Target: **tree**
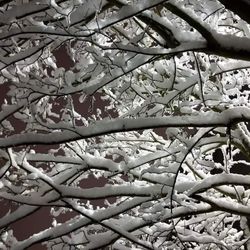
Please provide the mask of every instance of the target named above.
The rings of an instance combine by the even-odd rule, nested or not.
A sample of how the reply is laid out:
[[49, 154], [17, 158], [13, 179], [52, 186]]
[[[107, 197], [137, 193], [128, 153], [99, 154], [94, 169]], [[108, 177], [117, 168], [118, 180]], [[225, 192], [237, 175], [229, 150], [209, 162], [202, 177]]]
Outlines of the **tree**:
[[[145, 249], [250, 249], [250, 207], [249, 200], [250, 128], [248, 123], [250, 119], [249, 96], [250, 38], [249, 21], [250, 6], [247, 0], [230, 1], [222, 0], [146, 0], [43, 0], [2, 0], [0, 4], [0, 51], [1, 89], [4, 94], [0, 115], [1, 126], [0, 151], [1, 156], [0, 181], [0, 202], [8, 201], [15, 207], [0, 218], [1, 249], [25, 249], [41, 242], [50, 249]], [[22, 240], [17, 239], [12, 225], [45, 207], [50, 209], [50, 218], [54, 220], [49, 227]], [[90, 177], [100, 182], [97, 186], [85, 186]], [[65, 212], [71, 216], [65, 222], [59, 219]], [[99, 206], [93, 204], [97, 199]]]

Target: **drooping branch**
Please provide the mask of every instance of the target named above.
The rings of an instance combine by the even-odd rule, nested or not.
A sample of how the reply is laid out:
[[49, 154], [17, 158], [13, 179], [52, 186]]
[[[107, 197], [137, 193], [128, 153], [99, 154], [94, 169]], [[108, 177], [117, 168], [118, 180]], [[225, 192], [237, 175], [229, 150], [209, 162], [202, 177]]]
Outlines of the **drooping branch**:
[[190, 196], [206, 191], [206, 190], [217, 186], [229, 184], [234, 185], [239, 185], [250, 186], [250, 181], [248, 176], [241, 175], [237, 174], [218, 174], [215, 176], [207, 177], [207, 178], [203, 180], [188, 191], [188, 195]]

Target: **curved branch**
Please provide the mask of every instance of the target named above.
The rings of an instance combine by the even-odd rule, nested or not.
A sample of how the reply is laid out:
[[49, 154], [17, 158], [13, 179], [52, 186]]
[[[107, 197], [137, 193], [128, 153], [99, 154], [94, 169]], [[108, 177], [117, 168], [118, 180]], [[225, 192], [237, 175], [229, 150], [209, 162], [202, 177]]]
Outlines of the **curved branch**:
[[117, 119], [106, 121], [104, 120], [95, 122], [95, 124], [85, 127], [70, 128], [70, 132], [65, 126], [66, 131], [54, 124], [48, 125], [50, 129], [60, 130], [63, 132], [52, 132], [47, 134], [31, 133], [10, 136], [5, 138], [0, 138], [0, 148], [5, 148], [13, 146], [39, 144], [49, 145], [63, 143], [81, 139], [94, 137], [102, 135], [120, 132], [136, 131], [136, 130], [166, 127], [228, 127], [243, 121], [247, 122], [250, 121], [250, 109], [245, 107], [236, 107], [219, 113], [217, 112], [208, 112], [197, 115], [172, 116], [151, 118], [141, 118], [131, 119], [127, 118], [123, 119]]
[[188, 191], [187, 195], [192, 196], [198, 193], [204, 192], [205, 191], [211, 188], [218, 186], [227, 184], [232, 185], [241, 185], [250, 186], [250, 181], [249, 176], [246, 176], [238, 174], [228, 174], [224, 173], [222, 174], [218, 174], [213, 176], [207, 177], [207, 178], [203, 180]]

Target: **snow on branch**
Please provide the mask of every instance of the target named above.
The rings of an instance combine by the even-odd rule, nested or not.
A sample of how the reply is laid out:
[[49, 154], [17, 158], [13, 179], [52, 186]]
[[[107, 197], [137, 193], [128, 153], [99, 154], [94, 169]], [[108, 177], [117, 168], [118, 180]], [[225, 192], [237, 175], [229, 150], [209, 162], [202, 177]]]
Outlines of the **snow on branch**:
[[[2, 216], [0, 220], [0, 249], [24, 249], [41, 244], [48, 249], [102, 249], [106, 248], [129, 249], [249, 249], [250, 225], [249, 205], [250, 125], [249, 85], [250, 77], [250, 30], [247, 15], [248, 4], [243, 0], [236, 4], [223, 1], [167, 0], [51, 0], [19, 1], [5, 0], [0, 3], [0, 201]], [[16, 223], [26, 230], [25, 235], [21, 237]], [[32, 227], [26, 222], [31, 220], [36, 222]], [[43, 227], [39, 222], [40, 213], [44, 223]]]
[[[231, 126], [239, 122], [246, 122], [250, 120], [249, 112], [249, 108], [237, 108], [226, 110], [220, 113], [216, 112], [207, 112], [203, 114], [192, 116], [187, 115], [185, 116], [151, 118], [123, 119], [118, 118], [110, 121], [100, 121], [87, 127], [71, 128], [65, 128], [65, 131], [59, 132], [54, 132], [46, 134], [39, 134], [27, 133], [23, 135], [15, 135], [0, 139], [0, 148], [6, 148], [6, 147], [22, 145], [63, 143], [76, 140], [114, 133], [130, 131], [141, 129], [157, 128], [164, 127], [166, 128], [171, 127], [226, 127]], [[64, 129], [56, 125], [46, 125], [53, 130]]]

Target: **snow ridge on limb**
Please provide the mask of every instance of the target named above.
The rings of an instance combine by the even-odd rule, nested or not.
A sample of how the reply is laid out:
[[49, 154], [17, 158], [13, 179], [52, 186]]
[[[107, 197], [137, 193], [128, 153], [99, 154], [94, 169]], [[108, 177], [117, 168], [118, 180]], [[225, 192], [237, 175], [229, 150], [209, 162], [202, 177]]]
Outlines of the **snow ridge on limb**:
[[227, 127], [235, 124], [239, 122], [246, 122], [250, 120], [250, 115], [249, 108], [239, 107], [223, 111], [220, 113], [210, 111], [203, 114], [193, 116], [188, 115], [184, 116], [151, 118], [143, 118], [131, 119], [127, 118], [123, 119], [117, 119], [105, 121], [97, 121], [94, 125], [90, 125], [87, 127], [82, 127], [76, 128], [68, 126], [63, 128], [63, 127], [51, 124], [46, 126], [53, 131], [59, 129], [63, 132], [51, 132], [47, 134], [38, 134], [28, 133], [21, 135], [14, 135], [0, 140], [0, 148], [6, 148], [12, 146], [39, 144], [51, 144], [64, 143], [76, 140], [114, 133], [144, 129], [166, 127]]

